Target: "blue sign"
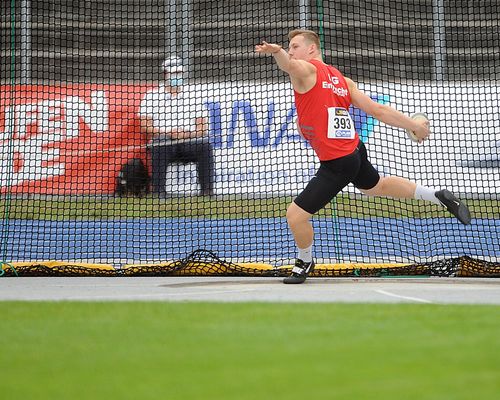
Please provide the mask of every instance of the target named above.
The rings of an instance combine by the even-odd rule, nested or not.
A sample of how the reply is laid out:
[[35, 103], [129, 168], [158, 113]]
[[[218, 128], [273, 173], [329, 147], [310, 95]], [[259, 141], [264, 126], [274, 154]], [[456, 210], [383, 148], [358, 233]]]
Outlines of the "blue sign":
[[[262, 127], [259, 127], [258, 119], [256, 115], [255, 109], [250, 100], [241, 99], [233, 101], [230, 112], [230, 117], [226, 135], [223, 134], [222, 115], [222, 107], [220, 101], [206, 101], [205, 105], [209, 113], [209, 134], [214, 148], [230, 148], [234, 147], [235, 135], [242, 117], [246, 133], [252, 147], [265, 147], [270, 146], [275, 148], [285, 141], [293, 141], [302, 140], [296, 131], [293, 122], [295, 118], [296, 110], [294, 106], [287, 110], [285, 121], [280, 126], [274, 137], [271, 134], [271, 129], [274, 125], [276, 108], [275, 103], [272, 99], [268, 102], [266, 113], [266, 117]], [[378, 123], [378, 121], [361, 110], [355, 107], [350, 107], [350, 113], [354, 122], [355, 128], [363, 142], [367, 142], [368, 138], [373, 132], [374, 128]], [[375, 101], [382, 104], [389, 104], [390, 97], [387, 95], [375, 95], [369, 96]]]

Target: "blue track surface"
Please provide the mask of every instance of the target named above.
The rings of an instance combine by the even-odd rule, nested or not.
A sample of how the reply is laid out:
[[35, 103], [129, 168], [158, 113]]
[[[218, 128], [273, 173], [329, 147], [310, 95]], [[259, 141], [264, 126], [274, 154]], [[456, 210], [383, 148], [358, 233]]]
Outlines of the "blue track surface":
[[[221, 258], [245, 261], [274, 261], [287, 260], [295, 257], [295, 247], [283, 218], [256, 219], [212, 220], [206, 219], [150, 219], [83, 221], [55, 221], [9, 220], [6, 261], [53, 260], [97, 260], [101, 262], [114, 262], [121, 260], [140, 262], [179, 259], [200, 248], [213, 251]], [[318, 219], [313, 222], [316, 230], [315, 243], [315, 254], [317, 258], [345, 262], [367, 260], [392, 261], [426, 259], [433, 257], [453, 257], [465, 255], [478, 258], [491, 257], [500, 257], [500, 219], [475, 219], [470, 226], [463, 226], [451, 218], [433, 219], [349, 219], [341, 218], [336, 225], [333, 219]]]

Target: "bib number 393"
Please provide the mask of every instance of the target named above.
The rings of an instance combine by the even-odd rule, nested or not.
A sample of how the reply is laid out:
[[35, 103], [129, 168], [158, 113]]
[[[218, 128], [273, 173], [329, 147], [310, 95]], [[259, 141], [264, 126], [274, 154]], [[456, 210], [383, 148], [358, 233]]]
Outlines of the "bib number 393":
[[342, 108], [330, 107], [328, 110], [328, 128], [327, 137], [330, 139], [354, 139], [355, 135], [355, 129], [353, 121], [349, 113], [346, 109]]

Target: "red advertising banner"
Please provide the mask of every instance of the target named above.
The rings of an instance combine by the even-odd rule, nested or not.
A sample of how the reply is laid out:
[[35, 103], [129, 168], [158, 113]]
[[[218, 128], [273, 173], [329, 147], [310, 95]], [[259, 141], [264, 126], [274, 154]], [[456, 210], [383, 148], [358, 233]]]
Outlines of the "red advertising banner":
[[117, 177], [122, 165], [132, 158], [140, 158], [146, 161], [146, 137], [141, 134], [137, 114], [142, 96], [150, 87], [143, 85], [118, 85], [77, 84], [56, 86], [32, 85], [0, 86], [0, 185], [2, 193], [47, 194], [110, 194], [114, 192]]

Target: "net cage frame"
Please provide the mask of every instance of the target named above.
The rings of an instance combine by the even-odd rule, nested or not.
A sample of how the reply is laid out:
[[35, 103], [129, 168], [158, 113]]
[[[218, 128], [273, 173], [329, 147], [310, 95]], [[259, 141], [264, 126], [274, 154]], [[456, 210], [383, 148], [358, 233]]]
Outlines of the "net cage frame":
[[[312, 221], [317, 232], [315, 247], [319, 264], [314, 276], [438, 275], [443, 276], [497, 276], [500, 259], [500, 138], [496, 132], [499, 125], [500, 73], [500, 5], [490, 0], [474, 4], [460, 0], [337, 1], [305, 0], [274, 2], [271, 9], [262, 1], [223, 2], [162, 0], [44, 1], [12, 0], [2, 3], [1, 26], [0, 116], [2, 169], [0, 207], [3, 213], [1, 275], [183, 275], [250, 275], [281, 276], [289, 272], [296, 250], [285, 221], [286, 207], [313, 175], [317, 166], [314, 156], [294, 130], [293, 96], [287, 76], [267, 57], [256, 54], [253, 47], [263, 40], [287, 46], [287, 33], [294, 28], [312, 29], [320, 35], [324, 61], [334, 65], [379, 103], [393, 105], [405, 113], [425, 110], [431, 117], [434, 138], [422, 146], [409, 143], [401, 130], [389, 128], [356, 109], [351, 110], [359, 134], [382, 175], [398, 174], [434, 187], [448, 185], [472, 208], [473, 224], [464, 228], [437, 206], [402, 200], [365, 198], [349, 186]], [[172, 55], [180, 56], [187, 88], [203, 99], [214, 160], [214, 196], [202, 196], [199, 170], [193, 162], [174, 164], [167, 184], [176, 189], [161, 200], [153, 197], [149, 179], [145, 191], [118, 196], [115, 187], [127, 161], [142, 159], [151, 177], [151, 149], [139, 130], [137, 116], [142, 96], [164, 80], [163, 59]], [[471, 103], [482, 111], [471, 111]]]

